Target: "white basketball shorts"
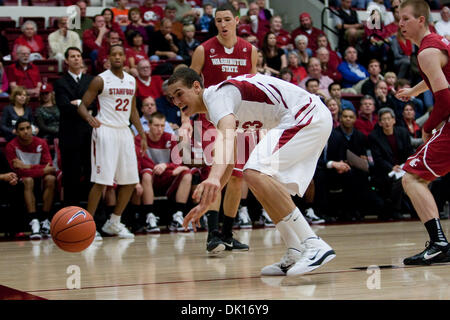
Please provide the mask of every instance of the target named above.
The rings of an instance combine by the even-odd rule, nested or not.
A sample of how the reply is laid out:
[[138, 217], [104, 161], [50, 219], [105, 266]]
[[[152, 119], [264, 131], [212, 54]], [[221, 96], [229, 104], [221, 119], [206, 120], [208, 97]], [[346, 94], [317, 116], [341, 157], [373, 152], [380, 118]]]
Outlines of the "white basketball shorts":
[[115, 183], [119, 185], [135, 184], [139, 182], [137, 159], [135, 149], [134, 139], [130, 129], [126, 127], [119, 128], [107, 126], [103, 124], [98, 128], [94, 128], [92, 133], [91, 146], [91, 182], [104, 185], [111, 186]]
[[285, 123], [281, 123], [276, 127], [268, 131], [266, 135], [256, 146], [250, 156], [248, 161], [244, 167], [244, 171], [247, 169], [253, 169], [274, 178], [285, 186], [291, 195], [296, 195], [303, 196], [314, 175], [318, 160], [327, 142], [332, 130], [332, 119], [331, 114], [327, 107], [318, 98], [312, 101], [316, 105], [314, 114], [310, 122], [304, 125], [292, 126], [288, 129]]

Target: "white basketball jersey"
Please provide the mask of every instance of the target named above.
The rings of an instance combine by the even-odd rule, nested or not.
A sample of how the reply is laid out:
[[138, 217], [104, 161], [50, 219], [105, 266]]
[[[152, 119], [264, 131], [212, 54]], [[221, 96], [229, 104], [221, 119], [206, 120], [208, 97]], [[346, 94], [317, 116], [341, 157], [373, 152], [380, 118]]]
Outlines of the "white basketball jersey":
[[135, 94], [136, 86], [135, 78], [127, 73], [123, 71], [124, 78], [120, 79], [109, 70], [107, 70], [98, 75], [103, 79], [103, 92], [98, 96], [99, 104], [99, 111], [97, 115], [97, 118], [102, 124], [113, 127], [128, 127], [130, 117], [133, 98]]
[[220, 119], [229, 114], [234, 114], [238, 120], [237, 127], [245, 130], [252, 129], [271, 129], [280, 125], [287, 128], [302, 123], [308, 123], [321, 106], [310, 102], [319, 98], [299, 87], [280, 79], [263, 75], [258, 74], [239, 76], [225, 81], [219, 84], [205, 89], [203, 98], [208, 111], [210, 121], [217, 125]]

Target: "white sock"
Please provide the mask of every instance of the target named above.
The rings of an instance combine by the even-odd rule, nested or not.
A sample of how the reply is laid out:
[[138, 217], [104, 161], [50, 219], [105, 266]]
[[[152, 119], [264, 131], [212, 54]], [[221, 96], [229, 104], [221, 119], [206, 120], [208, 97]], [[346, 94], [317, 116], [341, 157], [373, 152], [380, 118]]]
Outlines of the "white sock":
[[281, 220], [297, 235], [301, 242], [303, 242], [309, 238], [313, 237], [317, 237], [317, 236], [310, 226], [298, 208], [296, 207], [291, 213]]
[[121, 218], [122, 217], [113, 213], [112, 215], [111, 213], [110, 219], [111, 223], [116, 224], [120, 223]]
[[284, 242], [288, 249], [289, 248], [294, 248], [301, 251], [302, 247], [301, 242], [298, 237], [292, 229], [288, 226], [286, 222], [282, 221], [280, 221], [280, 222], [276, 224], [276, 227], [278, 231], [279, 231]]

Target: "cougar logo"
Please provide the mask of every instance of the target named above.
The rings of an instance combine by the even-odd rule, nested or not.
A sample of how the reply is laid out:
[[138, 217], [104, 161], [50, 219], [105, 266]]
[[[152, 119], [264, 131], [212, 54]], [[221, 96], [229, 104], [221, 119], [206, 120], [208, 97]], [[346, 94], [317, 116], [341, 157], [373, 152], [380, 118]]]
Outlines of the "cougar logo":
[[82, 210], [81, 210], [77, 212], [68, 220], [67, 224], [69, 224], [76, 218], [80, 216], [84, 216], [82, 217], [86, 218], [86, 213]]
[[416, 167], [418, 162], [420, 162], [420, 159], [412, 159], [414, 160], [410, 161], [409, 165], [412, 167]]
[[215, 54], [215, 49], [213, 48], [210, 49], [210, 54], [213, 55]]
[[243, 48], [243, 52], [247, 52], [247, 48]]
[[39, 152], [37, 153], [42, 152], [42, 148], [43, 150], [42, 145], [38, 145], [36, 149], [36, 152]]

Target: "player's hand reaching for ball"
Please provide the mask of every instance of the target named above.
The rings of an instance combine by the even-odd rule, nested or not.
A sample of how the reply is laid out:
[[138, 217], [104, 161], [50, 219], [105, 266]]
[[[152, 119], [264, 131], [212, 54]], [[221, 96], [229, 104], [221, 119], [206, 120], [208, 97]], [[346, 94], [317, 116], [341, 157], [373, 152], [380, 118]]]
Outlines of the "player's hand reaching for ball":
[[207, 211], [209, 207], [216, 199], [221, 186], [219, 179], [214, 178], [210, 177], [197, 186], [192, 196], [193, 200], [200, 203], [192, 209], [184, 219], [183, 223], [183, 227], [187, 230], [190, 222], [191, 222], [195, 232], [196, 230], [196, 226], [200, 226], [200, 219]]

